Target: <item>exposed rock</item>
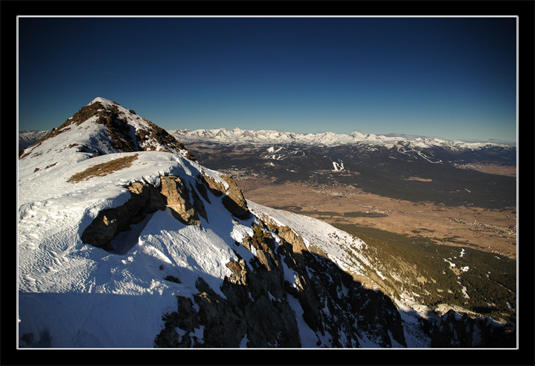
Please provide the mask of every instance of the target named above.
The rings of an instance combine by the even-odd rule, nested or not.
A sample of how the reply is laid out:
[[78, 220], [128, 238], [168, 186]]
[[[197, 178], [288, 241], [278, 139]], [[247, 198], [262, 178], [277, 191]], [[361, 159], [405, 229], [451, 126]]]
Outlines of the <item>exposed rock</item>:
[[307, 250], [306, 246], [302, 238], [298, 235], [290, 228], [286, 226], [279, 226], [274, 228], [274, 232], [279, 236], [291, 244], [294, 252], [296, 253], [300, 253]]
[[132, 194], [131, 198], [123, 205], [119, 207], [102, 210], [89, 226], [85, 230], [81, 237], [82, 241], [111, 252], [113, 248], [111, 242], [117, 234], [130, 229], [130, 225], [138, 223], [144, 219], [147, 214], [160, 210], [164, 210], [167, 205], [171, 210], [173, 216], [183, 223], [190, 225], [201, 225], [199, 215], [207, 220], [207, 214], [202, 200], [194, 188], [187, 189], [184, 183], [180, 178], [173, 176], [161, 176], [161, 189], [156, 189], [153, 185], [136, 182], [127, 187]]
[[176, 277], [171, 275], [167, 275], [164, 279], [167, 281], [173, 282], [176, 283], [181, 284], [181, 283], [180, 279]]
[[200, 328], [200, 322], [199, 317], [193, 307], [193, 303], [191, 299], [179, 295], [177, 298], [178, 311], [164, 316], [165, 323], [165, 327], [158, 335], [155, 340], [155, 346], [160, 347], [189, 348], [202, 345], [198, 337], [194, 336], [196, 328]]
[[241, 258], [238, 262], [232, 261], [226, 264], [226, 265], [233, 273], [233, 274], [229, 279], [229, 281], [235, 284], [244, 285], [246, 284], [247, 280], [247, 270], [245, 261]]
[[[198, 292], [191, 298], [177, 296], [177, 310], [163, 316], [164, 327], [153, 343], [158, 347], [187, 347], [234, 348], [243, 346], [252, 347], [301, 347], [297, 315], [292, 304], [296, 299], [303, 312], [302, 319], [317, 338], [316, 347], [360, 347], [362, 340], [370, 341], [381, 347], [406, 346], [405, 334], [400, 313], [390, 298], [381, 292], [366, 289], [326, 257], [308, 251], [302, 238], [289, 228], [259, 219], [253, 226], [253, 236], [245, 236], [240, 244], [256, 255], [247, 261], [241, 258], [225, 264], [233, 274], [225, 279], [221, 287], [224, 297], [216, 292], [200, 276], [195, 285]], [[128, 229], [132, 223], [140, 222], [149, 213], [169, 207], [177, 219], [187, 224], [200, 224], [199, 216], [206, 216], [205, 204], [214, 188], [207, 189], [202, 178], [195, 184], [186, 183], [176, 176], [161, 177], [161, 188], [138, 182], [131, 184], [128, 188], [132, 196], [123, 206], [102, 211], [81, 236], [84, 242], [112, 251], [111, 240], [120, 232]], [[427, 324], [427, 331], [431, 338], [433, 347], [478, 347], [514, 344], [514, 335], [504, 327], [497, 326], [486, 319], [473, 319], [450, 312], [436, 322]], [[180, 284], [180, 279], [168, 274], [164, 280]]]
[[[208, 221], [208, 219], [206, 209], [203, 202], [199, 196], [195, 188], [194, 188], [190, 185], [189, 191], [190, 191], [193, 201], [193, 207], [195, 211], [196, 212], [202, 217], [206, 220]], [[199, 184], [196, 184], [197, 189], [198, 188], [203, 186]]]
[[[221, 289], [226, 299], [214, 292], [201, 277], [196, 284], [199, 293], [193, 297], [199, 309], [194, 315], [189, 310], [181, 310], [199, 321], [199, 325], [204, 327], [203, 339], [198, 342], [198, 347], [301, 347], [295, 312], [290, 304], [291, 297], [296, 298], [303, 310], [303, 319], [317, 336], [317, 347], [356, 347], [360, 345], [359, 338], [367, 337], [383, 347], [392, 347], [391, 335], [400, 345], [406, 345], [400, 316], [390, 299], [377, 291], [366, 290], [328, 259], [312, 254], [305, 249], [296, 253], [294, 245], [282, 238], [278, 245], [269, 231], [254, 237], [246, 236], [241, 244], [255, 250], [256, 256], [248, 262], [242, 259], [226, 263], [233, 274], [223, 282]], [[181, 317], [179, 307], [178, 314], [164, 316], [165, 328], [157, 338], [159, 347], [176, 347], [178, 337], [174, 333], [172, 339], [165, 339], [170, 323]], [[284, 266], [296, 275], [296, 283], [290, 284], [286, 279]], [[257, 227], [266, 226], [262, 221]], [[184, 333], [192, 330], [184, 328]]]
[[[148, 129], [138, 129], [135, 134], [138, 141], [141, 146], [143, 146], [143, 150], [156, 150], [156, 147], [152, 145], [153, 142], [168, 149], [173, 150], [181, 150], [185, 148], [183, 143], [178, 141], [164, 129], [158, 126], [149, 120], [143, 119], [148, 125]], [[187, 152], [187, 158], [191, 160], [195, 160], [194, 156]]]
[[165, 208], [165, 204], [157, 190], [152, 185], [139, 183], [135, 182], [128, 188], [132, 194], [130, 199], [126, 203], [120, 207], [102, 210], [89, 226], [85, 230], [81, 236], [82, 242], [110, 251], [114, 251], [110, 241], [119, 233], [128, 230], [131, 224], [139, 223], [148, 214]]
[[248, 219], [250, 216], [250, 212], [245, 199], [242, 191], [237, 185], [233, 179], [229, 176], [221, 176], [229, 185], [229, 189], [225, 192], [226, 194], [222, 201], [226, 208], [236, 217], [240, 219]]
[[173, 176], [163, 176], [161, 179], [161, 189], [160, 191], [161, 195], [165, 197], [167, 206], [171, 209], [173, 216], [185, 224], [193, 224], [199, 226], [201, 223], [197, 212], [194, 207], [190, 202], [190, 195], [188, 190], [180, 178]]
[[206, 202], [211, 203], [208, 193], [207, 184], [205, 180], [199, 178], [199, 179], [196, 183], [196, 189]]
[[203, 170], [202, 180], [203, 178], [204, 182], [203, 182], [216, 197], [220, 197], [224, 194], [226, 193], [226, 189], [225, 184], [221, 182], [216, 180], [208, 175], [206, 175]]
[[[214, 292], [202, 278], [197, 279], [196, 286], [199, 292], [194, 298], [199, 310], [192, 315], [191, 308], [185, 307], [186, 299], [179, 299], [179, 307], [178, 312], [167, 315], [163, 318], [165, 322], [165, 328], [157, 337], [155, 343], [160, 347], [177, 347], [179, 343], [176, 334], [168, 331], [177, 325], [186, 332], [191, 332], [191, 326], [187, 327], [180, 320], [187, 316], [193, 319], [198, 319], [199, 325], [204, 327], [203, 339], [198, 343], [199, 347], [216, 347], [234, 348], [243, 345], [250, 347], [300, 347], [299, 334], [294, 313], [286, 298], [282, 299], [275, 299], [267, 290], [263, 282], [264, 276], [260, 274], [250, 278], [245, 274], [249, 272], [245, 260], [241, 260], [237, 262], [231, 262], [227, 265], [235, 274], [232, 278], [226, 279], [221, 289], [225, 295], [226, 300]], [[256, 288], [256, 292], [250, 288]]]
[[[158, 347], [238, 347], [245, 345], [249, 347], [301, 347], [295, 312], [290, 304], [291, 297], [297, 299], [303, 311], [303, 320], [318, 336], [317, 346], [328, 347], [358, 347], [363, 336], [384, 347], [392, 347], [392, 338], [401, 345], [406, 345], [400, 316], [391, 300], [381, 293], [365, 289], [331, 261], [308, 251], [302, 238], [293, 232], [290, 228], [260, 221], [254, 228], [254, 236], [245, 236], [241, 244], [256, 254], [248, 263], [243, 258], [226, 264], [233, 274], [224, 280], [221, 290], [226, 298], [221, 297], [200, 277], [195, 285], [200, 292], [193, 296], [193, 302], [189, 298], [178, 297], [177, 311], [166, 315], [163, 319], [165, 324], [164, 328], [154, 341]], [[136, 182], [128, 187], [133, 197], [123, 206], [102, 211], [81, 237], [83, 241], [111, 251], [111, 241], [120, 231], [127, 230], [130, 224], [141, 221], [147, 213], [170, 207], [175, 217], [184, 223], [200, 225], [199, 215], [206, 215], [203, 198], [208, 198], [208, 192], [198, 188], [204, 185], [201, 179], [194, 187], [173, 176], [161, 177], [161, 186], [159, 190], [151, 185]], [[293, 283], [288, 282], [288, 270], [295, 274]], [[180, 283], [179, 279], [169, 275], [165, 280]]]
[[226, 188], [224, 183], [216, 181], [216, 180], [204, 174], [203, 175], [204, 180], [212, 193], [218, 197], [223, 196], [222, 201], [226, 208], [236, 217], [240, 219], [248, 219], [251, 215], [242, 191], [231, 177], [225, 175], [221, 176], [228, 184], [228, 188]]
[[[133, 135], [135, 131], [134, 127], [128, 124], [125, 118], [121, 118], [119, 115], [119, 111], [117, 106], [113, 106], [103, 109], [99, 109], [96, 114], [98, 117], [96, 123], [102, 124], [106, 126], [108, 135], [110, 137], [113, 148], [119, 151], [129, 152], [142, 150], [137, 143], [137, 141], [134, 141], [131, 136]], [[97, 105], [101, 103], [93, 103]]]

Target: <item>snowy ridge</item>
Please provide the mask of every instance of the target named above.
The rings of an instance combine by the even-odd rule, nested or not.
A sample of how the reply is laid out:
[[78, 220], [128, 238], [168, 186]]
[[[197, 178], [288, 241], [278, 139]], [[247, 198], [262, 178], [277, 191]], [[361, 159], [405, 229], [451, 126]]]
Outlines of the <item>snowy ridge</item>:
[[[311, 245], [315, 245], [327, 254], [328, 258], [334, 262], [345, 271], [358, 274], [363, 274], [363, 264], [370, 267], [371, 265], [367, 258], [361, 254], [362, 250], [367, 244], [360, 239], [327, 223], [307, 216], [295, 214], [287, 211], [278, 210], [257, 204], [249, 201], [249, 208], [259, 216], [265, 215], [274, 220], [279, 224], [290, 227], [303, 238], [309, 250]], [[349, 256], [350, 252], [354, 257]]]
[[334, 146], [350, 144], [362, 144], [372, 146], [384, 146], [388, 148], [399, 146], [423, 148], [438, 147], [454, 150], [461, 150], [466, 149], [475, 150], [487, 147], [493, 147], [512, 148], [508, 145], [486, 142], [473, 142], [451, 141], [435, 137], [433, 138], [400, 136], [367, 134], [356, 131], [349, 134], [340, 134], [329, 132], [303, 134], [270, 130], [244, 130], [237, 128], [230, 130], [222, 128], [219, 129], [203, 129], [193, 130], [183, 129], [171, 130], [168, 132], [185, 143], [215, 142], [225, 144], [294, 144], [324, 146]]
[[[115, 103], [103, 98], [96, 98], [88, 106], [98, 103], [99, 109], [78, 123], [67, 123], [55, 130], [60, 132], [30, 147], [19, 160], [18, 181], [19, 220], [18, 227], [19, 339], [21, 347], [154, 347], [154, 336], [161, 330], [162, 315], [176, 307], [176, 294], [188, 296], [195, 290], [194, 283], [200, 275], [217, 293], [225, 276], [232, 274], [225, 264], [237, 258], [231, 244], [252, 232], [249, 225], [240, 224], [214, 195], [208, 214], [209, 224], [204, 219], [201, 227], [184, 225], [175, 219], [168, 210], [155, 212], [133, 228], [128, 236], [117, 239], [129, 248], [123, 255], [113, 254], [81, 242], [81, 234], [101, 210], [121, 206], [132, 195], [125, 187], [135, 181], [159, 186], [160, 176], [175, 175], [187, 182], [194, 182], [201, 176], [209, 177], [223, 186], [229, 186], [218, 174], [186, 158], [188, 152], [172, 144], [161, 144], [153, 139], [137, 142], [134, 134], [142, 129], [155, 130], [147, 121]], [[113, 146], [107, 126], [98, 122], [98, 111], [114, 107], [131, 135], [131, 140], [137, 143], [133, 152], [124, 152]], [[77, 182], [69, 182], [70, 177], [96, 166], [105, 165], [123, 158], [133, 158], [131, 165], [101, 176], [93, 176]], [[181, 277], [181, 284], [164, 280], [165, 275]], [[153, 148], [166, 152], [142, 151], [150, 142]], [[252, 258], [252, 253], [241, 253], [243, 258]]]
[[[78, 113], [71, 117], [62, 125], [41, 138], [41, 140], [26, 149], [20, 158], [26, 164], [20, 164], [19, 174], [23, 176], [40, 171], [59, 171], [63, 168], [98, 155], [121, 152], [136, 151], [164, 151], [186, 155], [187, 151], [183, 149], [183, 145], [151, 122], [138, 115], [132, 110], [127, 109], [107, 99], [98, 97], [81, 109]], [[167, 135], [163, 139], [161, 135]]]
[[[236, 246], [246, 235], [253, 236], [252, 224], [258, 217], [270, 219], [280, 225], [291, 225], [309, 247], [318, 246], [342, 268], [357, 268], [354, 263], [346, 260], [341, 244], [352, 240], [356, 252], [365, 243], [318, 220], [274, 210], [249, 202], [255, 216], [246, 221], [235, 219], [214, 194], [209, 194], [210, 204], [206, 202], [207, 220], [202, 217], [200, 226], [182, 224], [173, 217], [169, 210], [154, 212], [118, 240], [129, 249], [122, 254], [114, 254], [81, 242], [81, 234], [101, 210], [121, 206], [131, 195], [124, 187], [131, 182], [141, 181], [157, 185], [160, 176], [175, 175], [187, 182], [194, 182], [202, 175], [223, 181], [217, 172], [211, 171], [178, 155], [160, 152], [111, 153], [82, 161], [58, 173], [39, 177], [48, 184], [35, 185], [25, 190], [33, 180], [24, 180], [20, 190], [19, 223], [19, 335], [22, 347], [101, 348], [153, 348], [155, 335], [162, 330], [162, 317], [175, 309], [177, 296], [192, 298], [197, 292], [196, 283], [200, 276], [220, 297], [225, 298], [221, 288], [224, 279], [232, 274], [226, 264], [242, 257], [250, 266], [257, 253], [253, 247]], [[138, 154], [130, 167], [102, 176], [75, 183], [67, 182], [69, 177], [92, 166]], [[304, 320], [302, 306], [290, 295], [289, 302], [296, 315], [302, 347], [317, 347], [317, 335]], [[297, 289], [298, 274], [284, 264], [284, 278]], [[378, 347], [376, 343], [366, 338], [361, 340], [361, 346]], [[166, 275], [179, 278], [180, 284], [165, 280]], [[326, 335], [322, 340], [324, 347], [332, 343]], [[202, 331], [199, 327], [198, 335], [202, 340]]]
[[[176, 303], [174, 295], [191, 295], [195, 290], [194, 283], [199, 275], [217, 292], [225, 276], [232, 274], [224, 264], [237, 258], [232, 249], [234, 241], [252, 232], [247, 225], [239, 224], [213, 195], [208, 216], [211, 224], [203, 220], [202, 227], [184, 225], [177, 221], [169, 211], [157, 211], [138, 228], [139, 235], [131, 245], [132, 249], [124, 255], [111, 254], [81, 242], [80, 235], [100, 210], [121, 205], [131, 196], [124, 186], [133, 181], [143, 181], [158, 184], [158, 176], [173, 174], [188, 180], [200, 175], [205, 169], [181, 156], [159, 152], [138, 152], [109, 154], [80, 162], [62, 170], [61, 174], [49, 174], [39, 180], [48, 184], [34, 185], [26, 189], [32, 181], [27, 181], [20, 186], [19, 229], [19, 274], [20, 334], [40, 334], [45, 327], [53, 338], [52, 347], [153, 347], [154, 338], [160, 329], [161, 316]], [[74, 184], [66, 182], [68, 177], [90, 166], [133, 154], [139, 154], [131, 167], [103, 177], [96, 177]], [[182, 283], [176, 284], [162, 279], [162, 272], [179, 277]], [[253, 258], [250, 253], [239, 253], [245, 258]], [[85, 312], [86, 318], [78, 316], [78, 311]], [[211, 172], [211, 177], [219, 177], [215, 172]], [[63, 305], [59, 308], [55, 305], [59, 302]]]
[[[115, 237], [112, 242], [114, 253], [83, 242], [81, 236], [103, 210], [117, 208], [125, 204], [133, 195], [126, 187], [133, 183], [140, 182], [159, 187], [163, 176], [176, 176], [188, 187], [194, 187], [208, 178], [228, 190], [230, 185], [218, 172], [207, 169], [189, 159], [181, 148], [173, 152], [143, 151], [139, 143], [136, 151], [124, 152], [111, 144], [106, 124], [98, 123], [99, 115], [92, 114], [78, 123], [67, 123], [53, 135], [30, 148], [19, 161], [18, 280], [19, 346], [36, 348], [151, 348], [155, 346], [155, 337], [163, 332], [163, 318], [176, 310], [177, 297], [193, 299], [198, 294], [200, 277], [220, 299], [227, 299], [221, 286], [236, 273], [227, 265], [239, 262], [248, 268], [258, 268], [259, 255], [266, 260], [266, 251], [253, 245], [237, 244], [254, 235], [253, 225], [265, 218], [283, 225], [293, 225], [307, 246], [320, 248], [342, 268], [358, 269], [358, 263], [347, 261], [339, 246], [342, 241], [353, 240], [356, 254], [363, 242], [319, 221], [275, 211], [250, 202], [253, 214], [247, 219], [238, 219], [229, 210], [222, 197], [207, 189], [202, 199], [207, 216], [200, 216], [200, 225], [188, 225], [177, 220], [168, 207], [154, 212]], [[308, 268], [297, 269], [282, 261], [283, 277], [297, 293], [288, 295], [286, 317], [294, 316], [300, 331], [301, 347], [318, 347], [318, 339], [324, 347], [334, 344], [332, 339], [310, 328], [303, 312], [302, 276], [307, 274]], [[144, 121], [111, 101], [98, 98], [87, 106], [99, 103], [99, 110], [115, 107], [136, 133]], [[73, 177], [96, 168], [109, 166], [127, 159], [129, 164], [95, 175], [83, 175], [83, 179], [73, 181]], [[202, 326], [191, 331], [177, 330], [181, 339], [193, 334], [201, 345], [206, 336]], [[281, 303], [282, 293], [267, 293], [272, 304]], [[367, 338], [362, 330], [362, 345], [378, 346]], [[248, 334], [238, 343], [245, 346], [252, 340], [253, 334]], [[271, 237], [281, 246], [282, 240], [276, 233], [270, 232]], [[330, 317], [330, 310], [326, 307], [320, 311]], [[374, 342], [396, 342], [392, 339]], [[333, 242], [334, 235], [341, 237]]]

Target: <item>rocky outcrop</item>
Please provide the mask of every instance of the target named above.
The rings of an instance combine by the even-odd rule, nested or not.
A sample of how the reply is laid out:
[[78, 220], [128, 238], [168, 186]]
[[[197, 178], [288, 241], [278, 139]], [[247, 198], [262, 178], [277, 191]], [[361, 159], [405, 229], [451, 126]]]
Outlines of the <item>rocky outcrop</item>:
[[240, 219], [248, 219], [250, 216], [250, 212], [248, 208], [247, 203], [243, 195], [242, 191], [237, 185], [233, 179], [229, 176], [223, 175], [222, 178], [228, 183], [229, 187], [226, 191], [222, 201], [226, 208], [236, 217]]
[[203, 174], [204, 179], [211, 192], [218, 197], [223, 196], [222, 201], [226, 208], [236, 217], [243, 220], [250, 218], [250, 212], [242, 191], [231, 177], [226, 175], [221, 176], [227, 184], [227, 188], [224, 183], [217, 181], [211, 177]]
[[[282, 266], [267, 268], [257, 260], [253, 260], [252, 268], [242, 258], [235, 262], [230, 262], [226, 265], [234, 274], [230, 277], [226, 278], [221, 288], [226, 299], [214, 292], [200, 276], [195, 286], [200, 293], [193, 296], [194, 306], [190, 299], [178, 296], [178, 310], [163, 317], [165, 327], [155, 340], [156, 347], [175, 347], [190, 346], [216, 348], [259, 347], [301, 347], [299, 331], [295, 315], [288, 300], [288, 294], [284, 292], [284, 276]], [[196, 334], [195, 328], [203, 329], [202, 338], [192, 338], [192, 334]]]
[[[153, 342], [156, 347], [262, 348], [273, 347], [297, 348], [302, 346], [301, 335], [307, 334], [309, 347], [311, 337], [315, 337], [315, 347], [360, 347], [363, 341], [382, 347], [407, 346], [401, 315], [391, 299], [380, 291], [367, 289], [325, 256], [310, 252], [301, 237], [290, 228], [256, 216], [252, 236], [245, 236], [235, 247], [242, 246], [255, 255], [246, 261], [235, 252], [238, 259], [225, 264], [232, 274], [225, 278], [219, 292], [214, 291], [200, 276], [195, 285], [198, 292], [189, 297], [177, 296], [177, 308], [163, 317], [164, 326]], [[114, 252], [111, 242], [119, 232], [129, 230], [130, 225], [140, 222], [150, 213], [169, 208], [176, 219], [187, 225], [201, 225], [203, 220], [209, 220], [204, 204], [226, 197], [240, 198], [239, 192], [221, 182], [201, 176], [187, 181], [175, 176], [162, 176], [160, 186], [136, 182], [127, 187], [132, 197], [122, 206], [101, 211], [81, 236], [83, 242]], [[483, 318], [473, 319], [450, 312], [434, 321], [427, 322], [425, 331], [432, 340], [432, 347], [493, 347], [506, 344], [514, 345], [514, 334], [504, 327]], [[181, 283], [180, 278], [167, 274], [161, 278], [171, 282]]]
[[165, 204], [158, 190], [150, 184], [145, 184], [136, 182], [131, 184], [128, 188], [131, 193], [131, 198], [123, 205], [119, 207], [107, 209], [100, 211], [98, 215], [84, 231], [81, 236], [81, 240], [84, 242], [111, 252], [114, 249], [111, 243], [112, 239], [119, 233], [130, 229], [130, 225], [141, 222], [148, 214], [165, 208]]
[[269, 220], [266, 220], [266, 227], [273, 232], [283, 239], [291, 244], [295, 253], [300, 253], [304, 250], [308, 250], [302, 238], [293, 231], [292, 229], [287, 226], [283, 226], [276, 224]]
[[209, 192], [220, 198], [223, 204], [233, 216], [242, 219], [250, 218], [250, 212], [242, 192], [231, 178], [226, 176], [223, 177], [227, 185], [206, 176], [199, 176], [193, 184], [184, 181], [179, 177], [170, 175], [160, 177], [161, 183], [159, 189], [152, 185], [136, 182], [127, 187], [131, 193], [131, 197], [123, 206], [102, 210], [89, 226], [85, 230], [81, 236], [82, 242], [113, 252], [113, 247], [111, 242], [117, 234], [130, 229], [130, 225], [138, 223], [146, 217], [146, 215], [168, 207], [175, 218], [186, 225], [201, 225], [201, 217], [207, 221], [209, 220], [204, 202], [211, 203]]
[[194, 187], [177, 176], [160, 176], [160, 188], [148, 184], [136, 182], [127, 187], [131, 194], [131, 198], [123, 205], [118, 207], [102, 210], [81, 235], [81, 240], [85, 243], [113, 252], [114, 250], [111, 242], [117, 234], [129, 230], [131, 225], [138, 223], [144, 219], [146, 215], [168, 207], [175, 218], [186, 225], [201, 225], [200, 217], [209, 221], [202, 197], [210, 203], [207, 188], [200, 179]]
[[[358, 347], [361, 339], [367, 338], [384, 347], [392, 347], [392, 338], [401, 345], [406, 345], [400, 316], [390, 299], [378, 292], [366, 290], [349, 275], [327, 259], [308, 252], [306, 248], [296, 251], [293, 244], [279, 236], [278, 242], [273, 231], [266, 229], [267, 225], [262, 221], [255, 228], [254, 237], [246, 236], [240, 244], [255, 253], [255, 257], [249, 261], [241, 259], [226, 264], [233, 274], [226, 278], [221, 288], [226, 299], [218, 295], [200, 277], [196, 285], [199, 292], [192, 299], [178, 296], [177, 311], [163, 317], [165, 327], [155, 339], [156, 347], [224, 347], [228, 348], [243, 347], [283, 347], [287, 348], [302, 347], [297, 320], [298, 316], [294, 310], [295, 302], [303, 309], [303, 318], [310, 330], [316, 334], [318, 347]], [[289, 229], [278, 227], [279, 232], [287, 233]], [[294, 276], [290, 283], [289, 274]]]
[[[202, 202], [194, 190], [186, 188], [186, 186], [180, 178], [173, 176], [163, 176], [161, 179], [161, 188], [160, 193], [165, 199], [167, 205], [171, 210], [173, 216], [183, 223], [200, 226], [201, 223], [199, 217], [200, 213], [206, 220], [206, 211]], [[192, 192], [192, 197], [190, 197], [190, 192]], [[195, 202], [192, 205], [191, 201]]]

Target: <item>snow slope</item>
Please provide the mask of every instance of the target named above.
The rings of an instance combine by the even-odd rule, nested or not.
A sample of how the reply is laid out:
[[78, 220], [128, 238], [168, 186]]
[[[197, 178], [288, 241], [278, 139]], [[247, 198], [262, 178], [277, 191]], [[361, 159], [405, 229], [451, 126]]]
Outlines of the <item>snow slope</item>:
[[[190, 297], [198, 292], [194, 284], [201, 276], [217, 294], [225, 298], [220, 289], [224, 279], [232, 274], [225, 263], [237, 260], [237, 255], [249, 262], [254, 258], [256, 250], [234, 245], [246, 235], [254, 235], [251, 227], [255, 217], [245, 221], [236, 219], [222, 204], [221, 198], [209, 193], [210, 203], [206, 202], [207, 220], [201, 217], [201, 226], [185, 225], [174, 218], [169, 210], [155, 212], [118, 239], [126, 249], [123, 254], [113, 254], [81, 242], [81, 234], [102, 209], [121, 206], [129, 199], [131, 193], [125, 188], [130, 182], [141, 181], [158, 185], [160, 175], [177, 175], [186, 182], [193, 182], [204, 173], [219, 182], [224, 182], [217, 172], [209, 170], [176, 154], [161, 152], [133, 152], [109, 154], [83, 160], [54, 172], [44, 172], [37, 177], [21, 164], [19, 197], [18, 272], [19, 339], [21, 347], [88, 348], [152, 348], [155, 337], [163, 327], [162, 315], [176, 310], [176, 295]], [[255, 215], [293, 228], [304, 240], [307, 245], [319, 247], [342, 268], [357, 271], [360, 263], [367, 263], [364, 257], [358, 258], [361, 262], [348, 259], [347, 250], [358, 256], [359, 248], [367, 244], [346, 233], [318, 220], [272, 209], [248, 202]], [[76, 183], [67, 182], [71, 176], [92, 166], [138, 154], [131, 166], [101, 177], [95, 177]], [[317, 340], [303, 318], [303, 311], [299, 303], [289, 298], [301, 331], [302, 346], [315, 348]], [[295, 283], [295, 273], [285, 266], [285, 278], [291, 283]], [[181, 283], [164, 280], [168, 276], [179, 278]], [[341, 246], [350, 243], [351, 250]], [[370, 342], [362, 344], [375, 346]]]
[[[187, 185], [194, 186], [203, 175], [228, 188], [228, 184], [218, 173], [187, 159], [188, 151], [145, 138], [145, 145], [164, 151], [143, 151], [144, 144], [135, 139], [139, 130], [155, 128], [133, 112], [103, 98], [97, 98], [87, 106], [97, 103], [104, 109], [115, 108], [131, 135], [131, 141], [137, 141], [136, 151], [124, 152], [114, 146], [106, 125], [98, 122], [99, 115], [88, 115], [86, 120], [73, 117], [76, 123], [67, 123], [52, 136], [30, 147], [18, 162], [18, 289], [19, 347], [44, 348], [153, 348], [156, 335], [164, 328], [163, 316], [177, 310], [177, 296], [190, 297], [198, 293], [196, 282], [200, 277], [221, 297], [226, 298], [220, 288], [225, 278], [233, 274], [226, 264], [241, 258], [250, 263], [256, 255], [256, 248], [237, 245], [246, 235], [253, 236], [252, 224], [260, 218], [291, 227], [311, 250], [318, 249], [343, 270], [366, 276], [364, 268], [371, 264], [363, 253], [366, 243], [321, 221], [248, 202], [253, 217], [247, 220], [239, 220], [230, 213], [220, 198], [208, 191], [208, 201], [202, 198], [208, 218], [200, 217], [201, 226], [181, 224], [171, 213], [169, 208], [152, 213], [113, 240], [115, 254], [82, 242], [81, 235], [102, 210], [121, 206], [129, 200], [131, 193], [126, 187], [135, 181], [160, 186], [160, 176], [175, 175]], [[303, 347], [317, 347], [318, 334], [307, 325], [300, 302], [290, 296], [289, 301], [296, 317]], [[130, 165], [76, 182], [70, 180], [74, 175], [123, 158], [131, 158]], [[283, 262], [284, 277], [293, 287], [297, 286], [297, 274]], [[376, 347], [372, 340], [360, 339], [363, 346]], [[200, 340], [204, 331], [203, 327], [194, 330]], [[329, 346], [330, 340], [324, 335], [321, 343]], [[411, 346], [423, 344], [411, 341]], [[178, 278], [180, 283], [169, 279]]]
[[261, 217], [264, 215], [274, 220], [277, 224], [287, 226], [301, 236], [309, 250], [313, 244], [326, 253], [328, 258], [337, 264], [342, 270], [358, 274], [363, 274], [363, 265], [370, 267], [371, 265], [367, 258], [362, 254], [363, 248], [368, 245], [358, 238], [342, 230], [336, 228], [325, 222], [306, 216], [296, 214], [286, 211], [277, 210], [264, 206], [249, 201], [249, 208], [256, 214]]
[[[131, 167], [102, 177], [96, 177], [77, 183], [67, 183], [68, 177], [90, 166], [135, 153], [120, 153], [101, 156], [65, 167], [59, 172], [40, 176], [38, 185], [36, 180], [21, 174], [19, 197], [18, 263], [20, 336], [31, 333], [35, 339], [41, 334], [47, 334], [51, 347], [153, 347], [154, 338], [161, 328], [161, 316], [175, 307], [177, 293], [185, 296], [197, 291], [193, 284], [199, 275], [217, 292], [225, 276], [232, 274], [224, 264], [237, 258], [232, 249], [234, 240], [251, 233], [249, 226], [238, 222], [213, 195], [208, 215], [210, 224], [203, 220], [202, 227], [183, 225], [173, 217], [169, 211], [158, 211], [142, 223], [144, 227], [138, 228], [139, 236], [125, 255], [112, 254], [81, 242], [80, 235], [101, 209], [120, 206], [131, 196], [124, 187], [130, 182], [141, 180], [158, 184], [159, 175], [171, 174], [190, 179], [201, 173], [201, 166], [178, 155], [159, 152], [138, 152], [138, 157]], [[168, 274], [181, 278], [181, 284], [163, 280]], [[244, 258], [252, 257], [250, 253], [242, 253]]]
[[[111, 146], [109, 136], [104, 125], [96, 123], [96, 116], [91, 116], [80, 124], [72, 124], [62, 132], [31, 147], [18, 163], [18, 282], [19, 338], [21, 347], [121, 347], [152, 348], [155, 336], [162, 328], [162, 315], [176, 308], [176, 295], [188, 296], [197, 291], [193, 285], [200, 276], [223, 297], [219, 289], [224, 277], [231, 274], [225, 263], [237, 259], [233, 242], [252, 232], [250, 222], [241, 222], [232, 216], [217, 197], [209, 192], [211, 203], [207, 212], [209, 223], [201, 217], [202, 227], [182, 225], [168, 210], [155, 212], [133, 228], [128, 234], [117, 239], [125, 250], [123, 255], [113, 254], [82, 242], [80, 236], [102, 209], [122, 206], [132, 195], [125, 187], [136, 181], [158, 185], [161, 175], [176, 175], [186, 182], [193, 181], [203, 174], [222, 184], [227, 185], [218, 173], [185, 158], [187, 151], [161, 146], [157, 148], [167, 152], [149, 151], [119, 152]], [[77, 182], [67, 181], [74, 175], [94, 166], [125, 157], [135, 157], [131, 165], [103, 176], [96, 176]], [[144, 119], [106, 99], [98, 98], [91, 103], [99, 102], [105, 106], [115, 105], [135, 132], [139, 128], [146, 128]], [[164, 279], [168, 276], [180, 277], [180, 284]], [[98, 149], [105, 154], [98, 156], [90, 152]], [[252, 253], [239, 253], [244, 258], [252, 258]]]

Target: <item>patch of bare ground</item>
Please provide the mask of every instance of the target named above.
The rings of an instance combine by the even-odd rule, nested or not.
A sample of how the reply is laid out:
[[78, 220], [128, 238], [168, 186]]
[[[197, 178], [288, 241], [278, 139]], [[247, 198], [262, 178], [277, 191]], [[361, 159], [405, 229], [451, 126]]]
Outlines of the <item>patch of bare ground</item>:
[[66, 182], [74, 183], [89, 179], [93, 177], [97, 177], [105, 176], [119, 170], [129, 167], [137, 158], [138, 154], [128, 156], [112, 160], [105, 163], [97, 164], [81, 172], [75, 174]]
[[410, 177], [405, 180], [411, 181], [415, 181], [428, 182], [432, 182], [432, 179], [416, 177]]
[[417, 203], [366, 193], [353, 187], [339, 187], [335, 188], [306, 186], [298, 183], [275, 184], [256, 179], [236, 180], [247, 199], [266, 206], [288, 210], [317, 218], [331, 224], [350, 224], [374, 228], [401, 234], [424, 236], [439, 244], [452, 246], [469, 247], [487, 252], [495, 252], [516, 259], [516, 208], [512, 207], [504, 210], [495, 210], [469, 206], [452, 207], [431, 203]]
[[508, 176], [516, 176], [516, 166], [505, 165], [491, 164], [465, 164], [463, 165], [457, 165], [457, 168], [464, 169], [470, 169], [478, 171], [485, 173], [492, 174]]

